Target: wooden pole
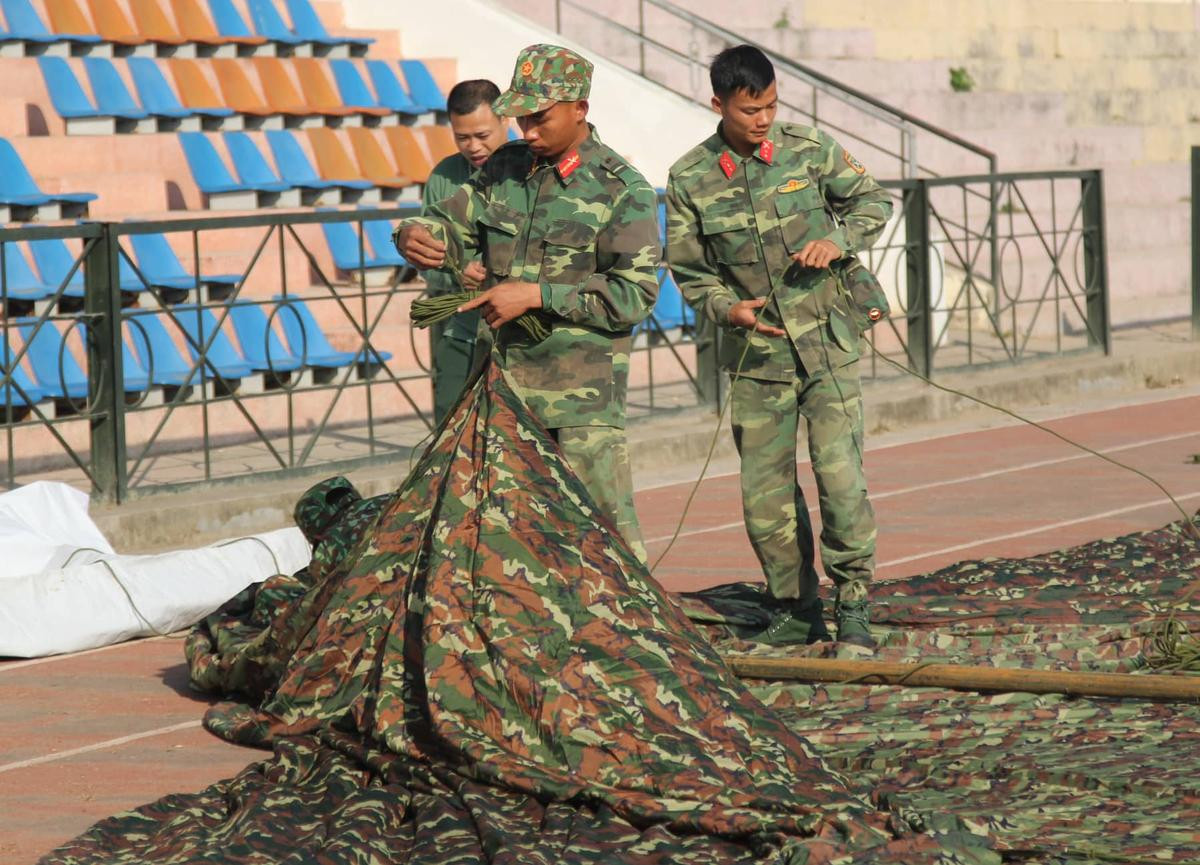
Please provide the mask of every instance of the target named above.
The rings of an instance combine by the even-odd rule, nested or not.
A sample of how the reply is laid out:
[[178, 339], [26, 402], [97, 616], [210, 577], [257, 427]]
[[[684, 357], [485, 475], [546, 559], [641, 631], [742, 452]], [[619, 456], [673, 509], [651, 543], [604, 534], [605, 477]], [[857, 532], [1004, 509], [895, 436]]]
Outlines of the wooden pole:
[[912, 664], [863, 660], [726, 656], [725, 660], [736, 675], [743, 678], [944, 688], [971, 691], [1054, 693], [1076, 696], [1128, 698], [1173, 701], [1200, 701], [1200, 677], [1145, 674], [1101, 673], [965, 666], [946, 664]]

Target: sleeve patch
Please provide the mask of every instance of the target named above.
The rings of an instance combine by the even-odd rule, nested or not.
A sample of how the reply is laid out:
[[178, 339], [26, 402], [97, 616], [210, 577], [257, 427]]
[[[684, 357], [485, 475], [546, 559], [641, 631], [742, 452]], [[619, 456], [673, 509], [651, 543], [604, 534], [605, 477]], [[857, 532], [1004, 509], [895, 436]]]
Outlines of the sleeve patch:
[[856, 174], [863, 175], [866, 171], [865, 166], [854, 157], [847, 151], [843, 151], [844, 159], [846, 163]]

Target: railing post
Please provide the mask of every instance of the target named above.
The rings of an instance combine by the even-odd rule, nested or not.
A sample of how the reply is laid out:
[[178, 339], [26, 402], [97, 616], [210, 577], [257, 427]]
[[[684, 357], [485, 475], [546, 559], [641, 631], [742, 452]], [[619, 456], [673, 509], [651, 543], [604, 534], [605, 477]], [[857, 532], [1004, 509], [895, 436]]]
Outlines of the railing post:
[[101, 224], [101, 235], [92, 243], [84, 264], [85, 282], [85, 312], [89, 320], [88, 360], [90, 397], [93, 410], [91, 425], [91, 459], [96, 487], [92, 492], [93, 498], [111, 503], [118, 503], [125, 499], [127, 491], [122, 338], [120, 293], [117, 288], [118, 256], [117, 238], [108, 224]]
[[644, 13], [644, 0], [638, 0], [638, 21], [639, 47], [639, 72], [642, 77], [646, 76], [645, 63], [645, 36]]
[[[1103, 181], [1102, 171], [1096, 169], [1081, 180], [1082, 189], [1083, 247], [1085, 292], [1087, 303], [1087, 328], [1089, 345], [1100, 344], [1106, 354], [1111, 354], [1111, 326], [1109, 312], [1109, 300]], [[1195, 150], [1193, 150], [1193, 183], [1195, 175]], [[1193, 333], [1196, 327], [1195, 311], [1193, 311]], [[1193, 222], [1193, 238], [1196, 230]]]
[[555, 24], [555, 32], [561, 35], [562, 31], [561, 6], [561, 0], [555, 0], [554, 6]]
[[1193, 340], [1200, 340], [1200, 147], [1193, 146], [1191, 150], [1191, 298], [1191, 332]]
[[929, 188], [926, 180], [917, 180], [903, 191], [903, 199], [906, 239], [907, 305], [907, 351], [910, 367], [923, 376], [929, 377], [932, 372], [932, 354], [933, 344], [931, 310], [929, 219]]

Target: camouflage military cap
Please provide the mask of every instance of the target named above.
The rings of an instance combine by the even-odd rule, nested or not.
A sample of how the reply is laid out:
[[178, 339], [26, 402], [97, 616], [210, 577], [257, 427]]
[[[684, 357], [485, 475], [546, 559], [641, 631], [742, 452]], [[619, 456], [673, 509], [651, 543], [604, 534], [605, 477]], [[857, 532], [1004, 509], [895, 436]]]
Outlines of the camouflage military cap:
[[535, 44], [522, 50], [518, 56], [510, 88], [492, 103], [492, 109], [499, 116], [525, 116], [545, 109], [557, 102], [572, 102], [585, 99], [589, 96], [593, 65], [583, 57], [563, 47], [547, 44]]
[[322, 481], [308, 489], [298, 500], [293, 513], [295, 523], [313, 546], [321, 542], [330, 528], [349, 507], [362, 499], [361, 495], [349, 480], [342, 476], [336, 476]]

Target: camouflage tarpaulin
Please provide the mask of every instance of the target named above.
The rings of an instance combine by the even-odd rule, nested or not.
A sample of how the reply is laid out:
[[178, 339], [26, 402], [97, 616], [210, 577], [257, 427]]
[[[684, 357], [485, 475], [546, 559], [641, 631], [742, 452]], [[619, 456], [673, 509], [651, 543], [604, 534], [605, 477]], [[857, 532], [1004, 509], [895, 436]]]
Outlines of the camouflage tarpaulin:
[[[871, 792], [875, 801], [913, 812], [945, 811], [988, 833], [1005, 857], [1027, 862], [1200, 862], [1200, 705], [1014, 693], [972, 694], [938, 689], [836, 684], [761, 683], [752, 690], [836, 770]], [[995, 665], [999, 667], [1118, 672], [1146, 670], [1146, 654], [1170, 613], [1193, 634], [1200, 633], [1200, 596], [1187, 597], [1200, 578], [1200, 545], [1181, 521], [1166, 527], [1030, 558], [971, 561], [875, 588], [875, 615], [882, 628], [878, 660]], [[682, 598], [687, 614], [708, 622], [713, 642], [722, 652], [767, 655], [854, 655], [856, 650], [829, 644], [781, 651], [738, 640], [736, 631], [761, 629], [759, 589], [739, 584]]]
[[188, 643], [196, 681], [248, 694], [260, 704], [214, 708], [205, 719], [209, 729], [236, 742], [274, 747], [274, 756], [197, 794], [175, 795], [98, 824], [45, 859], [46, 863], [536, 863], [869, 863], [996, 862], [998, 858], [941, 807], [920, 815], [870, 801], [866, 789], [850, 786], [729, 672], [706, 637], [684, 618], [602, 515], [498, 371], [492, 369], [454, 413], [395, 496], [352, 504], [342, 533], [318, 550], [313, 571], [292, 586], [280, 582], [261, 593], [258, 622], [211, 623]]

